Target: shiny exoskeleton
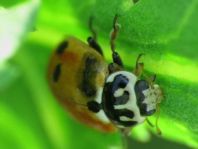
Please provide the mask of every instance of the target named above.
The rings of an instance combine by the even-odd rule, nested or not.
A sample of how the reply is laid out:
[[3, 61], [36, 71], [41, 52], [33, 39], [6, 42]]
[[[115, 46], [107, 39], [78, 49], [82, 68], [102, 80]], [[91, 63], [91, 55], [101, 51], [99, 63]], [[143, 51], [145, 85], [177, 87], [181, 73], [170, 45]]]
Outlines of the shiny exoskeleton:
[[108, 64], [105, 62], [101, 46], [98, 43], [96, 39], [96, 35], [92, 27], [93, 37], [88, 37], [88, 45], [85, 43], [73, 37], [68, 38], [59, 44], [50, 61], [48, 73], [48, 81], [53, 92], [61, 104], [78, 120], [102, 131], [111, 132], [116, 130], [116, 128], [123, 129], [132, 127], [142, 122], [147, 119], [147, 116], [153, 115], [156, 111], [161, 100], [162, 94], [160, 87], [154, 83], [155, 78], [149, 78], [141, 79], [141, 75], [143, 70], [143, 63], [140, 62], [140, 58], [144, 54], [140, 54], [137, 59], [135, 69], [131, 72], [124, 70], [124, 65], [119, 55], [115, 50], [115, 40], [120, 27], [117, 23], [117, 15], [113, 22], [113, 28], [110, 41], [111, 45], [113, 63]]

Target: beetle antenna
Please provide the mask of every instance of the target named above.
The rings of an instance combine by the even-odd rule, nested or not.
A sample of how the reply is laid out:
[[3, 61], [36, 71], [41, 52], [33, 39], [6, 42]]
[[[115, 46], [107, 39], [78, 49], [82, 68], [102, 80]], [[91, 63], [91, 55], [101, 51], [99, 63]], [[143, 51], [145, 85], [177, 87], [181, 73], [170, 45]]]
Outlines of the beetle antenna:
[[151, 81], [154, 83], [156, 79], [157, 75], [155, 74], [151, 77]]
[[152, 88], [154, 88], [154, 83], [156, 79], [156, 74], [152, 75], [149, 79], [149, 82]]
[[158, 125], [160, 113], [160, 107], [158, 103], [157, 105], [157, 109], [156, 113], [157, 113], [156, 121], [155, 125], [156, 125], [157, 134], [159, 135], [163, 134], [162, 133]]
[[146, 80], [153, 89], [154, 87], [154, 83], [156, 79], [157, 75], [156, 74], [152, 75], [151, 77], [149, 77], [145, 75], [143, 76], [147, 79]]

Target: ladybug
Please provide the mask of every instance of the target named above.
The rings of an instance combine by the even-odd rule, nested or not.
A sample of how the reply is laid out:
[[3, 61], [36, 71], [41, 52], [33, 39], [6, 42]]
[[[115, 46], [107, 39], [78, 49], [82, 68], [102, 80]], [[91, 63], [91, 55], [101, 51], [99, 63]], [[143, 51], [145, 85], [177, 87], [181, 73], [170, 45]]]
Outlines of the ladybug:
[[[110, 37], [110, 42], [113, 62], [109, 64], [106, 63], [103, 54], [102, 49], [98, 43], [96, 34], [92, 26], [92, 18], [90, 21], [89, 26], [94, 36], [87, 38], [88, 44], [85, 43], [74, 37], [69, 37], [61, 42], [56, 49], [51, 58], [48, 71], [48, 80], [50, 88], [59, 101], [72, 116], [78, 120], [92, 127], [105, 132], [113, 132], [117, 130], [128, 133], [134, 126], [146, 121], [151, 124], [146, 117], [152, 115], [157, 111], [158, 111], [162, 96], [162, 92], [158, 84], [154, 84], [155, 76], [145, 79], [141, 79], [141, 75], [143, 71], [144, 64], [140, 60], [143, 54], [141, 54], [137, 57], [135, 68], [133, 72], [126, 71], [120, 56], [115, 50], [115, 42], [120, 26], [117, 22], [118, 15], [115, 15], [113, 22], [113, 28]], [[156, 126], [159, 133], [160, 131], [157, 125]]]

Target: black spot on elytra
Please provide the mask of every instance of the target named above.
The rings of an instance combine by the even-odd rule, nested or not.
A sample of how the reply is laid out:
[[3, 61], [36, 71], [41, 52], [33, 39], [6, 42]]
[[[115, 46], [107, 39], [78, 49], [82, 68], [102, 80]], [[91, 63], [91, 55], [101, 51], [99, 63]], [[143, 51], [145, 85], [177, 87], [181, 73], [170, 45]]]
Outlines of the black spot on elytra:
[[87, 106], [89, 110], [95, 113], [99, 112], [101, 109], [101, 105], [95, 101], [91, 101], [87, 103]]
[[57, 82], [60, 76], [61, 72], [61, 64], [57, 64], [54, 71], [53, 76], [53, 81], [56, 82]]
[[68, 46], [68, 41], [64, 41], [62, 42], [58, 45], [57, 50], [56, 49], [57, 54], [62, 54], [64, 51]]
[[85, 59], [84, 69], [83, 72], [82, 81], [80, 87], [80, 88], [86, 96], [91, 97], [96, 95], [95, 79], [97, 74], [97, 68], [96, 63], [97, 65], [97, 59], [93, 56], [87, 56]]

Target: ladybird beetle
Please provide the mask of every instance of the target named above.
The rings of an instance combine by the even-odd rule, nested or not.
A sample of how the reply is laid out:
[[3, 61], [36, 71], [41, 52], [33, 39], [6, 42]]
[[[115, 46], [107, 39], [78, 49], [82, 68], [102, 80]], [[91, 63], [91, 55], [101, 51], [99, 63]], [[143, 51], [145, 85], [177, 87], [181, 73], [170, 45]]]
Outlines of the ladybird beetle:
[[[120, 27], [117, 22], [118, 16], [116, 15], [113, 21], [113, 28], [110, 37], [110, 42], [113, 62], [109, 64], [106, 63], [104, 59], [102, 50], [96, 39], [96, 34], [92, 26], [92, 20], [91, 18], [89, 26], [94, 36], [88, 38], [88, 44], [85, 43], [74, 37], [70, 37], [60, 43], [53, 54], [50, 61], [48, 72], [48, 82], [53, 92], [59, 101], [71, 114], [76, 119], [94, 128], [107, 132], [112, 132], [116, 130], [129, 131], [134, 126], [145, 121], [151, 124], [146, 117], [153, 115], [159, 108], [159, 103], [161, 102], [162, 92], [158, 84], [154, 84], [155, 76], [148, 79], [140, 79], [144, 65], [140, 60], [143, 54], [139, 55], [136, 61], [135, 71], [131, 72], [124, 70], [124, 65], [119, 55], [115, 50], [115, 41]], [[160, 132], [158, 127], [156, 125], [158, 132]]]

